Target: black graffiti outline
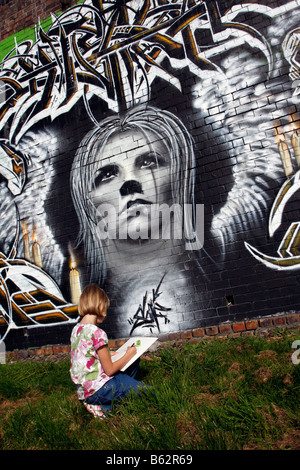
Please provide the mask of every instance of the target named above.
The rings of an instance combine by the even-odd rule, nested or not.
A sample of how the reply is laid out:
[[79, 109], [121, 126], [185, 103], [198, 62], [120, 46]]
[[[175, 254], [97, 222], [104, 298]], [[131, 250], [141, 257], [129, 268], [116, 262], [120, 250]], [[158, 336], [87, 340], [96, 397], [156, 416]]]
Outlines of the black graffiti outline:
[[147, 291], [143, 297], [143, 302], [139, 306], [136, 312], [133, 317], [129, 319], [129, 323], [134, 326], [131, 327], [130, 336], [136, 328], [140, 327], [145, 328], [149, 328], [152, 334], [152, 329], [156, 327], [160, 331], [159, 321], [163, 318], [165, 325], [171, 321], [167, 318], [167, 314], [162, 312], [167, 312], [171, 310], [171, 308], [163, 306], [157, 302], [158, 297], [162, 294], [159, 290], [165, 276], [165, 274], [161, 279], [156, 289], [152, 289], [152, 298], [148, 299], [148, 295]]
[[[218, 66], [198, 53], [195, 35], [191, 27], [198, 20], [206, 22], [213, 35], [228, 29], [242, 30], [261, 42], [268, 52], [270, 48], [262, 35], [252, 27], [246, 24], [231, 22], [224, 23], [218, 9], [218, 1], [200, 0], [188, 9], [185, 1], [153, 7], [150, 1], [145, 1], [140, 10], [136, 12], [133, 24], [124, 24], [128, 19], [128, 0], [124, 2], [116, 1], [112, 4], [93, 0], [93, 6], [85, 4], [74, 6], [58, 17], [46, 34], [40, 26], [39, 37], [33, 47], [28, 40], [19, 45], [8, 54], [3, 61], [0, 78], [7, 86], [8, 98], [0, 108], [0, 122], [3, 128], [4, 123], [11, 118], [17, 121], [13, 127], [12, 139], [21, 132], [22, 126], [26, 129], [48, 114], [53, 115], [68, 111], [73, 99], [77, 101], [80, 96], [86, 96], [88, 88], [98, 89], [101, 97], [117, 101], [120, 110], [131, 105], [135, 98], [135, 92], [140, 86], [142, 81], [146, 81], [150, 69], [155, 67], [165, 73], [170, 74], [157, 60], [162, 51], [171, 59], [187, 60], [201, 70], [218, 70]], [[127, 79], [132, 96], [128, 103], [124, 87]], [[140, 83], [135, 82], [136, 70], [141, 71]], [[181, 38], [175, 39], [177, 33], [181, 33]], [[149, 20], [155, 24], [148, 26]], [[25, 47], [24, 53], [18, 52]], [[74, 21], [74, 14], [79, 17]], [[216, 45], [212, 42], [211, 47]]]

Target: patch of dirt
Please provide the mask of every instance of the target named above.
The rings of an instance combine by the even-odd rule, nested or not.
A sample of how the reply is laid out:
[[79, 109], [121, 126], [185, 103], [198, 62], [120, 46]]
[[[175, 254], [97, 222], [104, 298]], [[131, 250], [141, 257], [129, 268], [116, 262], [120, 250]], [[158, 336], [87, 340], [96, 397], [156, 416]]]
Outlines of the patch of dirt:
[[271, 379], [273, 374], [271, 369], [264, 367], [262, 367], [255, 371], [254, 376], [256, 382], [261, 383], [266, 383]]
[[269, 406], [265, 406], [260, 412], [264, 418], [267, 426], [271, 429], [276, 429], [282, 431], [282, 437], [278, 439], [276, 436], [273, 443], [271, 435], [262, 443], [250, 442], [243, 446], [243, 450], [266, 450], [270, 449], [275, 450], [300, 450], [300, 430], [294, 429], [291, 421], [286, 411], [280, 408], [273, 403]]
[[208, 393], [201, 393], [194, 397], [194, 401], [195, 405], [198, 405], [204, 402], [205, 404], [214, 405], [218, 404], [218, 403], [220, 399], [220, 395], [218, 394], [213, 394], [206, 392]]
[[244, 445], [243, 450], [264, 450], [268, 449], [275, 450], [300, 450], [300, 430], [292, 430], [284, 434], [282, 438], [273, 443], [265, 443], [265, 445], [261, 445], [257, 443], [251, 443]]
[[300, 430], [293, 430], [283, 435], [283, 438], [277, 442], [274, 448], [274, 449], [283, 450], [300, 450]]
[[283, 380], [284, 385], [291, 386], [293, 383], [293, 378], [289, 373], [287, 374], [286, 374]]
[[277, 352], [272, 350], [261, 350], [257, 356], [256, 354], [256, 357], [263, 360], [268, 359], [273, 359], [277, 356]]
[[242, 365], [238, 362], [233, 362], [230, 367], [229, 366], [228, 372], [232, 374], [237, 375], [239, 374], [242, 368]]
[[13, 400], [6, 399], [2, 399], [2, 397], [0, 397], [0, 415], [5, 416], [5, 418], [15, 411], [17, 408], [21, 407], [30, 402], [37, 402], [43, 398], [42, 394], [38, 392], [32, 392], [25, 397], [18, 399], [11, 399]]
[[181, 442], [185, 444], [187, 443], [187, 441], [194, 443], [192, 444], [198, 443], [200, 442], [199, 437], [199, 430], [189, 418], [183, 414], [179, 417], [179, 418], [176, 423], [176, 428]]

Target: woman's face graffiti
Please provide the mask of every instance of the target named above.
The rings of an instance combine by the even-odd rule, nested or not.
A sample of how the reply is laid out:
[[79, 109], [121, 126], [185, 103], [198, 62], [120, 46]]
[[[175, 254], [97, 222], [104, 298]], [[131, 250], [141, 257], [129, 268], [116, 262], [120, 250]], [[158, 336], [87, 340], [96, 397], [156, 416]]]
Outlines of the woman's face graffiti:
[[162, 140], [158, 140], [157, 136], [150, 132], [146, 136], [139, 130], [128, 130], [121, 133], [116, 133], [109, 138], [104, 148], [99, 150], [100, 157], [95, 172], [91, 199], [98, 212], [99, 220], [105, 221], [108, 238], [119, 238], [127, 239], [127, 232], [130, 239], [146, 238], [150, 236], [149, 232], [150, 213], [152, 218], [158, 205], [165, 204], [172, 205], [171, 190], [171, 181], [170, 170], [171, 164], [169, 152]]

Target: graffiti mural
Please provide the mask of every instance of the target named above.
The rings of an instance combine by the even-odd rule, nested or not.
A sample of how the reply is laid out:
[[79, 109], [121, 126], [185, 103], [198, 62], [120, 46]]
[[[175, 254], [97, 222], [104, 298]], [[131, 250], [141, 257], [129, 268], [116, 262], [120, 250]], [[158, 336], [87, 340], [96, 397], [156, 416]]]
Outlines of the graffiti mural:
[[300, 1], [286, 1], [196, 0], [190, 1], [141, 0], [115, 1], [86, 0], [53, 17], [49, 29], [36, 24], [34, 40], [15, 41], [14, 49], [1, 52], [0, 76], [1, 94], [0, 112], [1, 296], [0, 335], [5, 341], [19, 329], [33, 334], [43, 327], [51, 327], [47, 342], [55, 342], [58, 325], [65, 326], [67, 339], [70, 325], [77, 321], [77, 303], [82, 287], [90, 282], [96, 282], [108, 292], [111, 302], [106, 328], [111, 337], [175, 331], [256, 315], [267, 315], [297, 308], [300, 298], [289, 286], [297, 286], [300, 255], [299, 181], [300, 169], [299, 102], [300, 86]]

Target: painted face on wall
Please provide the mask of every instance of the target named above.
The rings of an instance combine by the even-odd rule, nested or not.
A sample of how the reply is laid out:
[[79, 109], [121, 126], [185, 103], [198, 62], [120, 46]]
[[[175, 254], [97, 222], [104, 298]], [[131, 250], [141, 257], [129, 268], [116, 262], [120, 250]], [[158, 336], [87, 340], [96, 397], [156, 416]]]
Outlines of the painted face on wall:
[[[126, 130], [112, 135], [108, 140], [104, 148], [99, 150], [100, 157], [95, 172], [91, 199], [97, 210], [99, 219], [105, 222], [105, 230], [109, 238], [130, 239], [134, 240], [138, 238], [145, 239], [150, 237], [150, 224], [154, 217], [157, 206], [163, 204], [172, 205], [170, 168], [171, 164], [169, 152], [165, 144], [155, 134], [150, 132], [145, 135], [139, 130]], [[152, 229], [156, 226], [152, 222]]]

